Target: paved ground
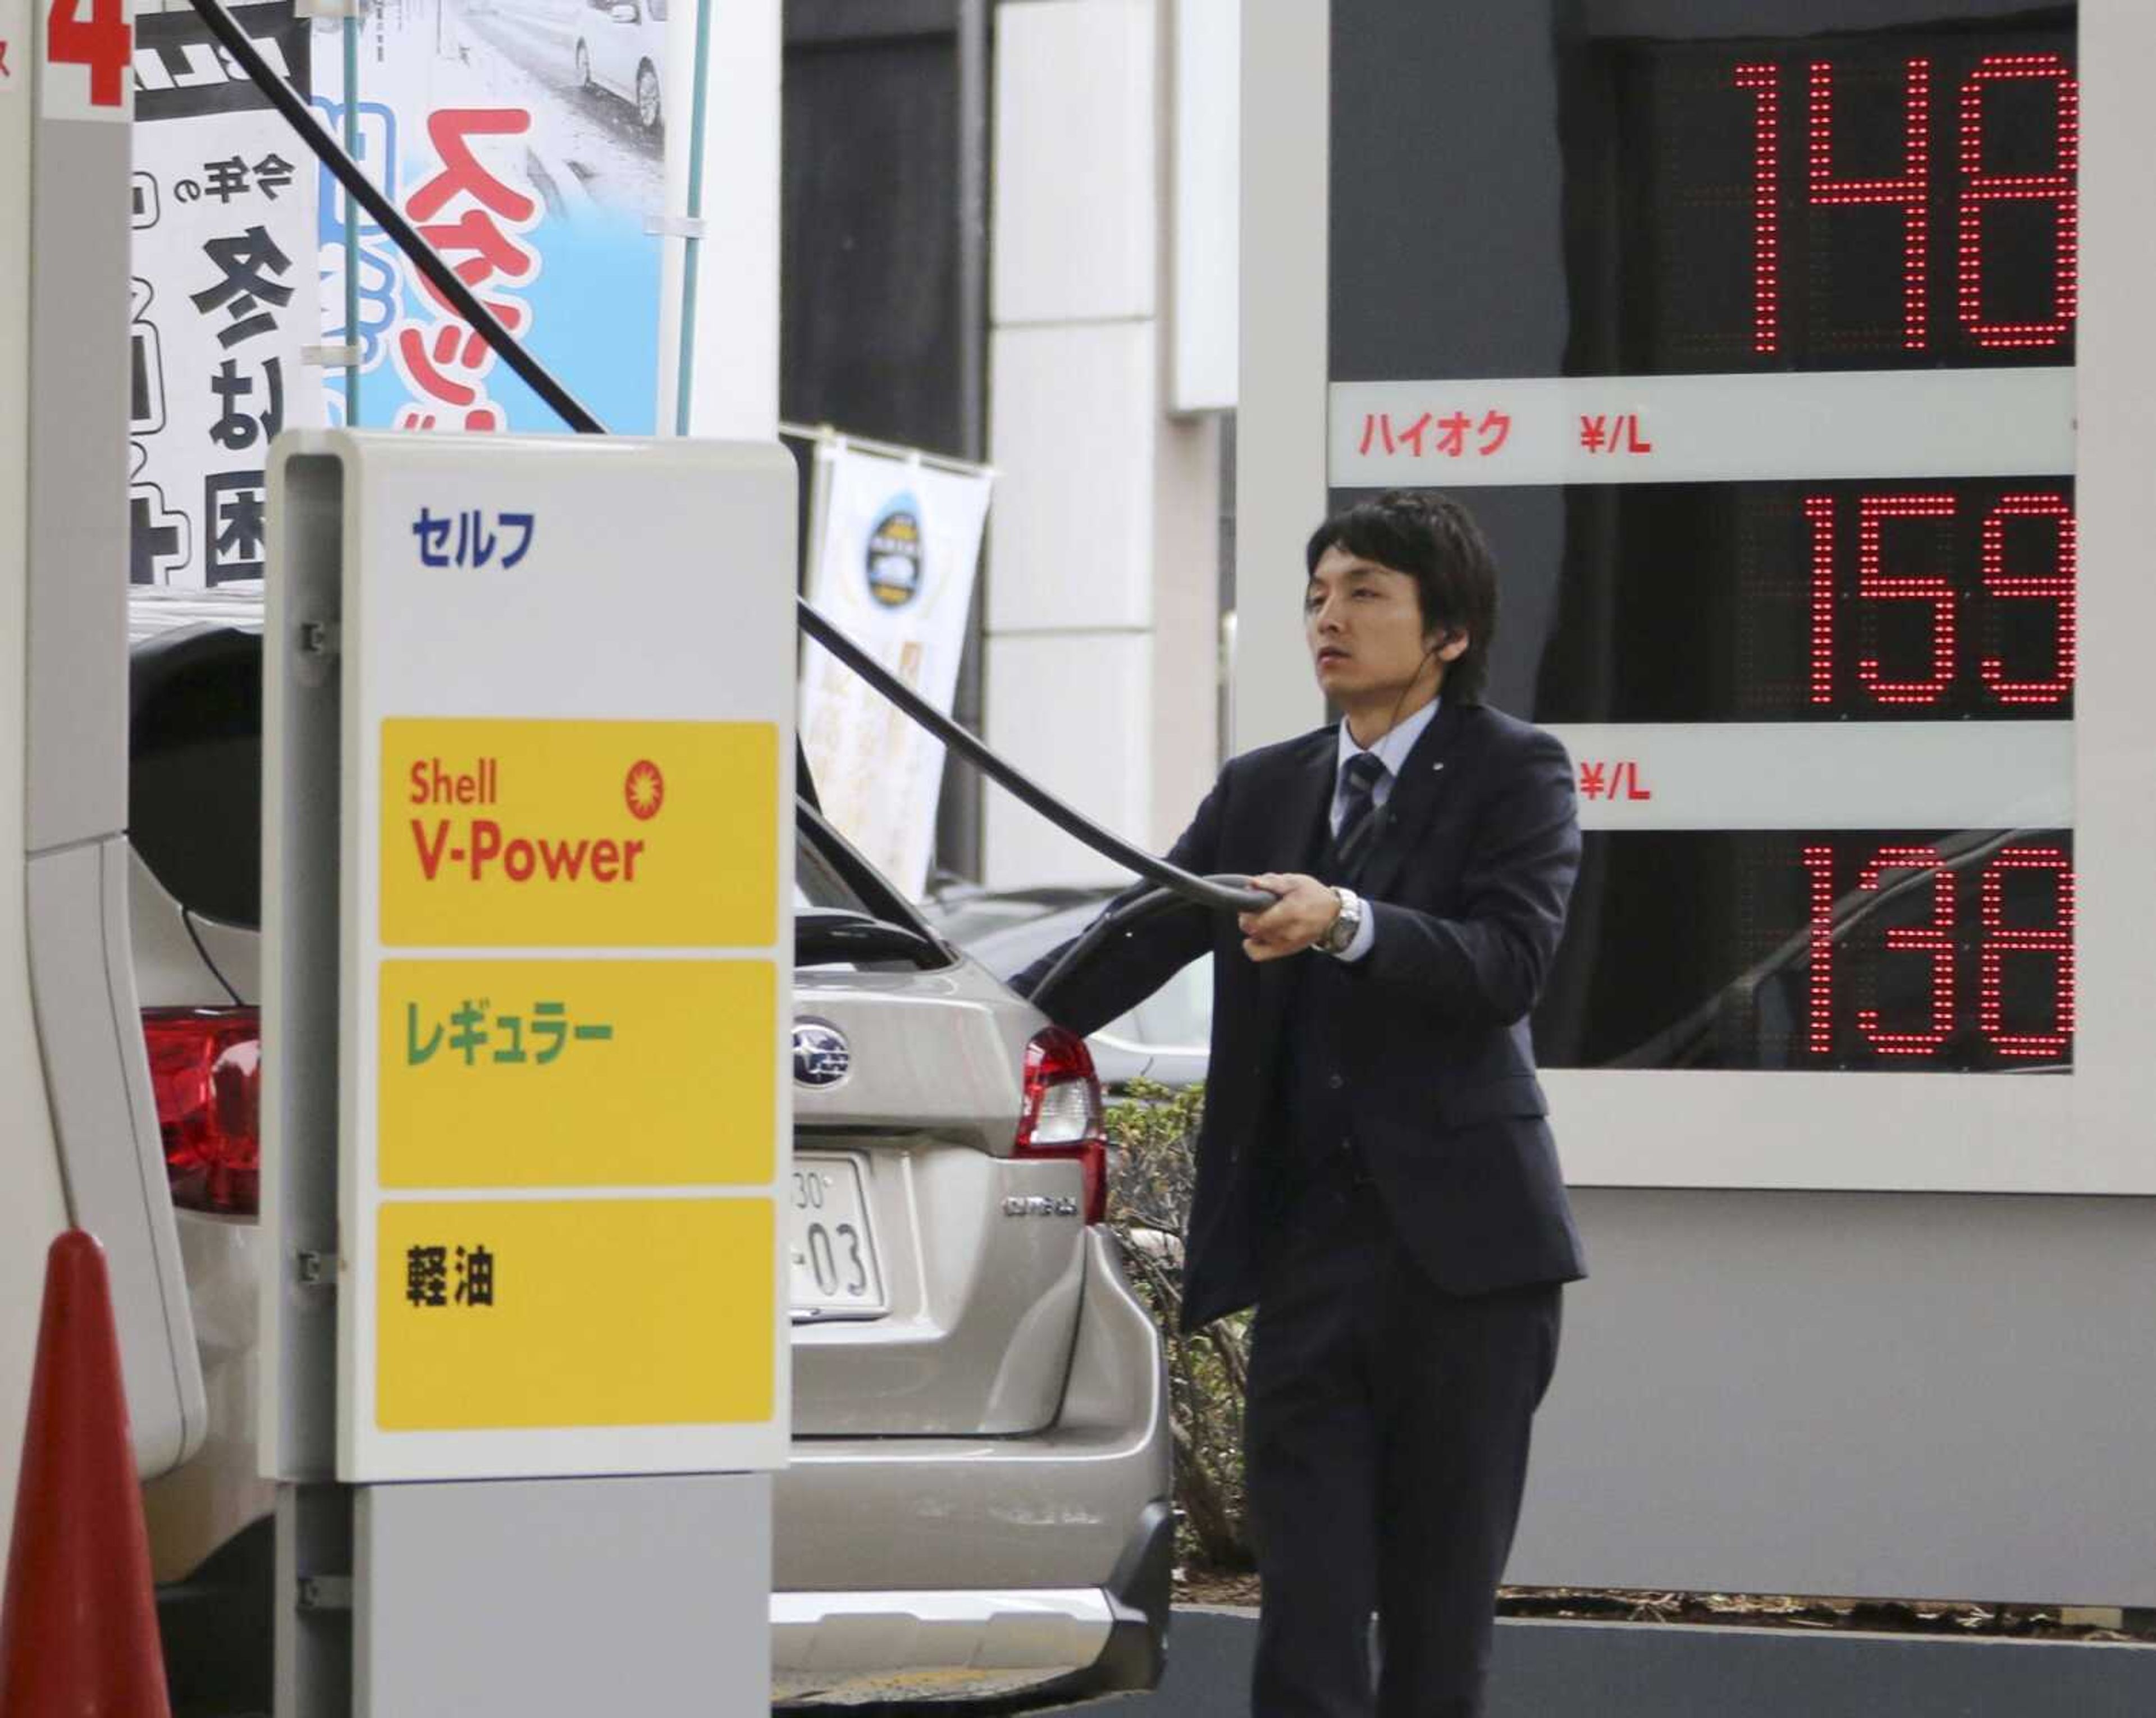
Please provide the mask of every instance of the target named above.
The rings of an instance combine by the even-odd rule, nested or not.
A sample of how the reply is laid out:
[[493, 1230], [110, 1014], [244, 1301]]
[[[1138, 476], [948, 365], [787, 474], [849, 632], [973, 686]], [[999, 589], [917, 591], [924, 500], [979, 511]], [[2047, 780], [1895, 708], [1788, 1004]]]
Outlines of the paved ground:
[[1050, 1718], [1247, 1718], [1250, 1662], [1255, 1634], [1255, 1610], [1178, 1606], [1175, 1612], [1168, 1665], [1160, 1688], [1147, 1693], [1121, 1695], [1045, 1706], [987, 1701], [902, 1705], [873, 1701], [814, 1707], [808, 1710], [844, 1712], [855, 1718], [1009, 1718], [1014, 1712]]
[[[2156, 1644], [1974, 1639], [1840, 1631], [1507, 1619], [1497, 1628], [1490, 1701], [1491, 1718], [2147, 1718], [2156, 1710]], [[1091, 1718], [1245, 1718], [1255, 1613], [1224, 1608], [1178, 1608], [1164, 1684], [1151, 1694], [1111, 1696], [1057, 1710]]]
[[1247, 1718], [1250, 1656], [1255, 1639], [1255, 1611], [1194, 1607], [1178, 1608], [1173, 1626], [1168, 1666], [1161, 1686], [1150, 1693], [1111, 1696], [1062, 1709], [1063, 1712], [1127, 1718]]

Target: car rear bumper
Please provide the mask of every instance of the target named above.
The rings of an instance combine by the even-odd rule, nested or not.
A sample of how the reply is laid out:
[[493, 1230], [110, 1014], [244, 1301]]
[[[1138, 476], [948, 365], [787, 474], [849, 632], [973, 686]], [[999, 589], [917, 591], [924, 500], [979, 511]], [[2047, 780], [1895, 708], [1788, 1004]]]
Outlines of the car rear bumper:
[[789, 1467], [776, 1477], [774, 1588], [790, 1592], [947, 1590], [972, 1592], [1106, 1587], [1122, 1562], [1140, 1517], [1171, 1490], [1165, 1374], [1158, 1331], [1127, 1285], [1109, 1233], [1089, 1232], [1079, 1325], [1056, 1423], [1042, 1433], [1014, 1437], [797, 1439]]
[[[1056, 1696], [1154, 1687], [1164, 1667], [1173, 1541], [1173, 1513], [1163, 1500], [1145, 1511], [1111, 1579], [1102, 1587], [773, 1592], [770, 1603], [773, 1699], [790, 1704], [987, 1698], [1044, 1690]], [[266, 1711], [275, 1681], [270, 1654], [275, 1566], [270, 1522], [259, 1520], [187, 1582], [160, 1587], [157, 1601], [175, 1711]]]
[[771, 1607], [773, 1698], [783, 1701], [979, 1698], [1053, 1686], [1060, 1694], [1146, 1689], [1157, 1685], [1165, 1664], [1173, 1541], [1173, 1510], [1161, 1500], [1145, 1510], [1106, 1587], [1094, 1587], [773, 1593]]
[[792, 1465], [777, 1478], [773, 1647], [775, 1698], [793, 1700], [983, 1697], [1052, 1685], [1073, 1691], [1148, 1688], [1158, 1681], [1164, 1658], [1174, 1541], [1165, 1378], [1158, 1331], [1127, 1285], [1108, 1233], [1090, 1233], [1081, 1323], [1057, 1425], [1041, 1434], [1016, 1438], [805, 1439], [794, 1444]]

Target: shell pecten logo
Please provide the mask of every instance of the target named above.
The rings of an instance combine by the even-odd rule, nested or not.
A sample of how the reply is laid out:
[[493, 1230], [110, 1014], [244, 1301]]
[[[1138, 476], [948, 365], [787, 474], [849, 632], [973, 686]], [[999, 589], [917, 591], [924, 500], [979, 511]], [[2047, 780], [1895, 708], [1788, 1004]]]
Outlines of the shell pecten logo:
[[382, 724], [382, 939], [388, 945], [762, 947], [776, 935], [779, 759], [774, 725], [760, 723], [390, 719]]
[[665, 803], [665, 783], [663, 773], [656, 764], [645, 758], [632, 765], [625, 778], [624, 792], [628, 809], [639, 821], [648, 821], [655, 816]]

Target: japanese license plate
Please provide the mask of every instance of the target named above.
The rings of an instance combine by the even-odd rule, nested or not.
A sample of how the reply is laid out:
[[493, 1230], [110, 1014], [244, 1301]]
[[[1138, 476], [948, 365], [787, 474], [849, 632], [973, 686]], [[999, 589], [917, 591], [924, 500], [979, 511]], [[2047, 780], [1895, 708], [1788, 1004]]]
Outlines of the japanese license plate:
[[791, 1208], [791, 1306], [795, 1319], [884, 1315], [890, 1310], [857, 1160], [850, 1156], [795, 1153], [788, 1197]]

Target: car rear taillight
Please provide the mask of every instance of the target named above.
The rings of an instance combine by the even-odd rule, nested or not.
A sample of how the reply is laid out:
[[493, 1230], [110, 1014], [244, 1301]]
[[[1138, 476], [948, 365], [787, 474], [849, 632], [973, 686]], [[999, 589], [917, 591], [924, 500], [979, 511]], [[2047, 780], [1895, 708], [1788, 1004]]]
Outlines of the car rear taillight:
[[148, 1059], [171, 1189], [175, 1204], [181, 1208], [229, 1215], [256, 1216], [259, 1202], [259, 1015], [254, 1008], [154, 1008], [142, 1013]]
[[1026, 1159], [1065, 1159], [1078, 1161], [1082, 1170], [1084, 1220], [1089, 1224], [1100, 1223], [1106, 1215], [1106, 1151], [1101, 1092], [1089, 1049], [1082, 1038], [1063, 1028], [1050, 1026], [1035, 1035], [1027, 1049], [1023, 1106], [1013, 1156]]

